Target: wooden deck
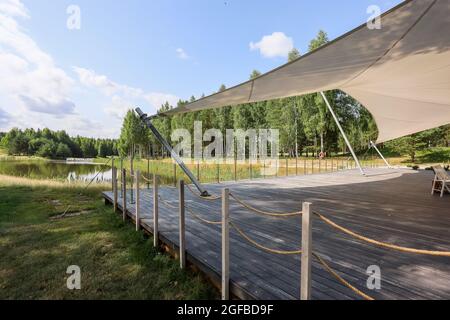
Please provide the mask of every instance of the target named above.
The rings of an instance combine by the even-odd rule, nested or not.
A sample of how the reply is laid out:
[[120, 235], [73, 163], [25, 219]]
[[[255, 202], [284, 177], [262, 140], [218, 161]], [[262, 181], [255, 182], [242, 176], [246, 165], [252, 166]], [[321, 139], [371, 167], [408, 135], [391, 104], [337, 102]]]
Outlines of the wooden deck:
[[[368, 177], [363, 177], [355, 170], [327, 174], [219, 184], [206, 186], [209, 191], [218, 194], [226, 187], [247, 202], [256, 207], [279, 212], [301, 210], [302, 202], [307, 201], [313, 203], [313, 209], [354, 231], [371, 238], [403, 246], [431, 250], [450, 251], [450, 197], [430, 196], [432, 173], [398, 169], [368, 169]], [[316, 218], [313, 225], [313, 248], [346, 280], [376, 299], [450, 299], [450, 258], [419, 255], [391, 251], [358, 241], [333, 229]], [[300, 256], [282, 256], [266, 253], [252, 246], [231, 229], [230, 238], [230, 267], [231, 291], [234, 296], [245, 299], [298, 299], [300, 290]], [[230, 199], [230, 213], [232, 221], [236, 222], [249, 236], [268, 247], [289, 250], [299, 249], [301, 238], [301, 225], [299, 217], [280, 219], [257, 216]], [[187, 258], [216, 281], [220, 281], [221, 259], [221, 239], [220, 226], [203, 225], [186, 211], [186, 236]], [[312, 299], [361, 299], [326, 272], [322, 266], [315, 262], [312, 271]], [[178, 241], [178, 212], [160, 202], [160, 239], [168, 245], [176, 248]], [[186, 190], [186, 205], [198, 214], [211, 220], [220, 221], [221, 203], [201, 200]], [[152, 201], [151, 190], [141, 190], [142, 225], [148, 232], [152, 232]], [[382, 273], [382, 289], [378, 291], [367, 290], [366, 283], [368, 276], [365, 271], [372, 265], [380, 266]], [[161, 197], [177, 207], [178, 201], [177, 189], [167, 187], [160, 190]], [[111, 202], [112, 192], [104, 192], [104, 198]], [[129, 205], [128, 214], [134, 216], [134, 206]]]

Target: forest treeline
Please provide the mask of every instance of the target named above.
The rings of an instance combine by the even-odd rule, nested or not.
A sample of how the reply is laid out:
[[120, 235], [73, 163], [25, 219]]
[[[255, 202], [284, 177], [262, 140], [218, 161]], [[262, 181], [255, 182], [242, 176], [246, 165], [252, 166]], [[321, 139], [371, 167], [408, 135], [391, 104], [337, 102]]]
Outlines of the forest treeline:
[[118, 155], [116, 140], [110, 139], [99, 139], [80, 137], [71, 137], [64, 131], [53, 131], [47, 128], [40, 130], [28, 129], [22, 130], [15, 128], [6, 133], [0, 135], [0, 145], [7, 150], [9, 155], [18, 155], [35, 156], [53, 159], [64, 159], [73, 157], [78, 158], [88, 158], [105, 157], [114, 155]]

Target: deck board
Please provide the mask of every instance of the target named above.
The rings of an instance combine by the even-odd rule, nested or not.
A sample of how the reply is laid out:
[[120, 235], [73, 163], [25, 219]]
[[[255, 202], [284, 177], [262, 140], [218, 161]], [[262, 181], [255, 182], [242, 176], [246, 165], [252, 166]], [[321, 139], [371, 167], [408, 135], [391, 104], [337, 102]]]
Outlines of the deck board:
[[[289, 212], [300, 210], [304, 201], [313, 202], [313, 209], [332, 219], [336, 222], [368, 237], [403, 246], [431, 250], [450, 251], [450, 197], [430, 196], [432, 173], [400, 169], [369, 169], [366, 177], [361, 176], [357, 170], [353, 170], [324, 174], [205, 185], [210, 192], [220, 194], [223, 188], [228, 187], [232, 192], [251, 205], [268, 211]], [[354, 239], [338, 232], [318, 219], [313, 220], [313, 248], [345, 279], [376, 299], [450, 299], [450, 258], [409, 254], [386, 250]], [[241, 298], [266, 299], [298, 299], [300, 290], [300, 256], [280, 256], [263, 252], [242, 239], [232, 228], [230, 238], [230, 277], [232, 293]], [[301, 234], [301, 217], [279, 219], [255, 215], [231, 199], [229, 216], [254, 240], [269, 247], [284, 250], [296, 250], [300, 248]], [[219, 279], [221, 267], [221, 226], [206, 225], [193, 218], [186, 210], [186, 246], [188, 258]], [[313, 262], [312, 299], [332, 299], [343, 300], [360, 298], [326, 272], [318, 263]], [[178, 211], [160, 202], [160, 235], [168, 245], [176, 247], [178, 243]], [[221, 203], [206, 201], [198, 198], [186, 190], [186, 205], [199, 215], [210, 220], [220, 221]], [[141, 225], [148, 231], [152, 233], [152, 190], [141, 189]], [[366, 290], [366, 270], [371, 265], [380, 265], [382, 272], [382, 289], [378, 291]], [[160, 196], [174, 206], [178, 206], [178, 194], [176, 188], [160, 187]], [[129, 204], [127, 210], [130, 216], [134, 216], [134, 206]], [[111, 202], [112, 192], [103, 192], [104, 197]], [[118, 206], [121, 210], [121, 198]]]

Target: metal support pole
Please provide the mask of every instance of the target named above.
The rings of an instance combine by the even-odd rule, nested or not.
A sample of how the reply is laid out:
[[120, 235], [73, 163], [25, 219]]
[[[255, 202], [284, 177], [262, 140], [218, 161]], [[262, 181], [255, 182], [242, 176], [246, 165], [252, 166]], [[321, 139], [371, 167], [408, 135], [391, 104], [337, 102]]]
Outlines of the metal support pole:
[[[120, 175], [122, 175], [123, 169], [123, 158], [121, 158], [120, 161]], [[123, 182], [124, 184], [123, 179], [121, 182], [122, 187], [121, 190], [121, 196], [123, 199]], [[122, 177], [120, 178], [122, 179]]]
[[301, 300], [311, 300], [311, 273], [312, 251], [312, 222], [311, 203], [303, 202], [302, 217], [302, 243], [301, 266]]
[[134, 159], [134, 157], [133, 154], [130, 160], [130, 179], [131, 177], [130, 186], [130, 203], [133, 204], [135, 203], [134, 200], [134, 164], [133, 165]]
[[229, 189], [223, 189], [222, 194], [222, 300], [229, 300]]
[[337, 117], [329, 102], [324, 93], [325, 92], [320, 92], [326, 104], [336, 123], [353, 157], [362, 175], [366, 175], [365, 172], [362, 167], [347, 137]]
[[289, 160], [290, 159], [286, 158], [286, 175], [288, 178], [289, 174]]
[[113, 166], [112, 171], [113, 186], [114, 212], [117, 212], [118, 204], [118, 183], [117, 172], [117, 168]]
[[155, 174], [153, 174], [153, 231], [154, 243], [154, 247], [157, 248], [159, 244], [159, 213], [159, 205], [158, 176]]
[[135, 183], [136, 193], [136, 197], [135, 202], [136, 200], [135, 210], [136, 230], [137, 231], [141, 230], [140, 229], [140, 172], [138, 169], [135, 174]]
[[122, 189], [123, 195], [122, 199], [123, 201], [122, 205], [123, 217], [123, 221], [126, 221], [127, 209], [127, 202], [126, 197], [127, 199], [126, 179], [126, 169], [123, 169], [122, 172]]
[[388, 167], [390, 169], [392, 169], [391, 165], [388, 162], [379, 150], [375, 143], [372, 141], [370, 141], [371, 146], [373, 147], [380, 156], [385, 163]]
[[185, 189], [184, 185], [184, 181], [180, 180], [178, 184], [179, 194], [179, 250], [180, 268], [185, 270], [186, 266], [186, 262], [185, 247], [186, 249], [185, 240], [185, 198], [184, 193]]
[[175, 162], [173, 166], [174, 180], [174, 187], [178, 186], [177, 185], [177, 166]]
[[183, 171], [189, 178], [199, 191], [201, 195], [205, 197], [210, 196], [206, 189], [201, 185], [194, 175], [187, 167], [180, 157], [173, 149], [164, 137], [160, 133], [152, 123], [151, 118], [144, 114], [140, 108], [137, 108], [136, 111], [140, 118], [147, 126], [152, 132], [156, 138], [164, 147], [170, 154], [171, 156], [181, 168]]
[[[113, 173], [115, 165], [115, 160], [113, 156], [112, 159], [111, 166], [112, 172], [112, 176], [114, 172]], [[112, 190], [114, 193], [114, 180], [112, 177], [111, 181], [112, 185]]]
[[[150, 176], [150, 158], [148, 158], [147, 161], [147, 177], [149, 180]], [[151, 182], [147, 181], [147, 189], [150, 189], [150, 183]], [[150, 157], [150, 154], [147, 156]]]

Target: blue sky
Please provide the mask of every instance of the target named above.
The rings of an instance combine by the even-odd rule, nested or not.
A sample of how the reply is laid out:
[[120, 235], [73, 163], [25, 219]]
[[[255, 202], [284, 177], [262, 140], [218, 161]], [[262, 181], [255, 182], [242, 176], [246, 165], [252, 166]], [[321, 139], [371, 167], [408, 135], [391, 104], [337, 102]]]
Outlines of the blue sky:
[[[292, 46], [305, 53], [310, 40], [323, 28], [332, 40], [368, 20], [367, 7], [377, 4], [383, 12], [398, 4], [401, 0], [352, 0], [340, 1], [318, 0], [241, 1], [229, 0], [130, 0], [126, 1], [100, 0], [0, 0], [0, 132], [15, 126], [24, 127], [47, 127], [66, 130], [70, 133], [101, 137], [116, 137], [120, 129], [120, 117], [126, 110], [138, 104], [152, 114], [163, 100], [175, 101], [179, 98], [187, 99], [192, 95], [211, 94], [223, 83], [230, 86], [246, 80], [253, 68], [265, 72], [286, 62], [286, 50]], [[67, 23], [69, 16], [67, 9], [71, 4], [80, 8], [81, 21], [79, 30], [68, 30]]]

